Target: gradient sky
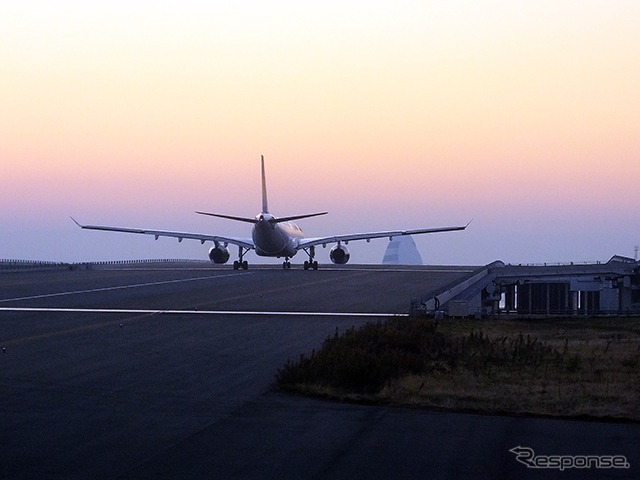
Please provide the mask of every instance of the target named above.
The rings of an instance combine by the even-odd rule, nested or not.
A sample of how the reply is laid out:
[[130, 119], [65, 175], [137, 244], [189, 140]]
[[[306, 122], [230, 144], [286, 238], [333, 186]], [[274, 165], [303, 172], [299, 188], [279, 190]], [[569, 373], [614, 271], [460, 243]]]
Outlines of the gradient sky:
[[[253, 217], [260, 209], [259, 157], [265, 154], [271, 213], [281, 216], [328, 210], [328, 216], [299, 221], [307, 236], [463, 224], [473, 217], [469, 230], [414, 238], [426, 264], [484, 264], [497, 259], [512, 263], [608, 260], [614, 253], [633, 257], [640, 235], [640, 2], [619, 0], [452, 1], [202, 1], [25, 1], [0, 5], [0, 258], [82, 261], [127, 258], [205, 258], [209, 245], [125, 234], [82, 231], [69, 220], [71, 214], [81, 222], [248, 236], [248, 225], [194, 215], [196, 209]], [[380, 262], [388, 240], [350, 243], [353, 263]], [[318, 261], [328, 262], [327, 251], [319, 250]]]

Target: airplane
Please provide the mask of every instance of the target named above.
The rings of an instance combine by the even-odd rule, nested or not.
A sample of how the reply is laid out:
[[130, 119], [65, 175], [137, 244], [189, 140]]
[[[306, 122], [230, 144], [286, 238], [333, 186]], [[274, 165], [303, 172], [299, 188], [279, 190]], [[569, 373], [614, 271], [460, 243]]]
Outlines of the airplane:
[[71, 217], [75, 224], [84, 229], [143, 234], [154, 236], [156, 240], [160, 237], [175, 237], [180, 243], [184, 238], [198, 240], [203, 244], [209, 240], [215, 245], [210, 249], [208, 254], [210, 261], [216, 264], [226, 264], [230, 257], [229, 244], [238, 246], [238, 260], [234, 261], [233, 268], [247, 270], [248, 264], [243, 255], [253, 249], [258, 256], [284, 258], [283, 269], [291, 268], [290, 258], [294, 257], [298, 251], [303, 250], [309, 257], [304, 262], [304, 270], [318, 270], [318, 263], [315, 259], [315, 247], [321, 245], [326, 248], [327, 244], [335, 243], [328, 254], [333, 264], [346, 264], [351, 257], [347, 246], [350, 241], [363, 240], [369, 241], [374, 238], [388, 237], [390, 241], [394, 236], [421, 234], [465, 230], [470, 222], [463, 226], [413, 229], [338, 235], [313, 238], [305, 238], [302, 230], [291, 221], [328, 214], [328, 212], [322, 212], [278, 218], [271, 214], [268, 209], [264, 156], [261, 157], [262, 195], [262, 210], [255, 218], [250, 218], [198, 211], [194, 213], [253, 224], [251, 238], [247, 238], [193, 233], [81, 224]]

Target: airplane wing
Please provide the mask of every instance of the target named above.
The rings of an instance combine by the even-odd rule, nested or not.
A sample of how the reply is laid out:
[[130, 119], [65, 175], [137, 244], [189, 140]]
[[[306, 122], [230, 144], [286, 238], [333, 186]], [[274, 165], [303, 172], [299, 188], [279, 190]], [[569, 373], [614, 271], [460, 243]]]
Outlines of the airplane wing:
[[107, 226], [87, 225], [80, 224], [72, 217], [70, 218], [81, 228], [86, 229], [108, 231], [143, 234], [154, 236], [156, 240], [160, 237], [170, 237], [177, 238], [180, 243], [184, 238], [198, 240], [203, 244], [207, 241], [218, 242], [227, 244], [231, 244], [243, 247], [247, 249], [254, 249], [253, 239], [247, 238], [230, 237], [224, 236], [182, 232], [178, 232], [132, 228]]
[[430, 228], [409, 230], [382, 231], [365, 233], [349, 234], [304, 239], [299, 242], [298, 248], [302, 249], [313, 246], [320, 245], [327, 246], [325, 244], [343, 242], [346, 244], [351, 241], [362, 240], [370, 240], [376, 238], [390, 237], [389, 239], [395, 236], [445, 232], [450, 231], [465, 230], [471, 222], [463, 226]]

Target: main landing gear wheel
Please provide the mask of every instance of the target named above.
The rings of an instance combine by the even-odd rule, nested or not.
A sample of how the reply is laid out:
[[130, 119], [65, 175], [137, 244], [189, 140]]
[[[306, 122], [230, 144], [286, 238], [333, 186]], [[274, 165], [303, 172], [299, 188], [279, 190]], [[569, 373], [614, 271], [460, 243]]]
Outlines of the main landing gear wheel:
[[248, 262], [244, 260], [243, 259], [244, 254], [248, 252], [249, 250], [250, 249], [242, 246], [239, 246], [239, 253], [238, 251], [239, 260], [234, 261], [234, 270], [242, 269], [247, 271], [248, 267]]
[[314, 246], [310, 246], [307, 250], [306, 248], [305, 251], [308, 255], [309, 256], [309, 260], [304, 262], [304, 270], [310, 270], [308, 269], [318, 270], [318, 262], [314, 260], [315, 252], [315, 248]]

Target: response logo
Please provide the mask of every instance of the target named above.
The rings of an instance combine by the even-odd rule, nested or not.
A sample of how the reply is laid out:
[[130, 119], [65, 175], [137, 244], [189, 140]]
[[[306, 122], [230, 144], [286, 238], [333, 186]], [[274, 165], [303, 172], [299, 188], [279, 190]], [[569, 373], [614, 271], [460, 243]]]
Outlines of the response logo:
[[579, 455], [575, 456], [567, 455], [535, 455], [534, 450], [527, 447], [518, 446], [508, 450], [516, 455], [516, 460], [529, 468], [566, 470], [567, 469], [588, 469], [592, 468], [601, 469], [609, 469], [613, 468], [622, 469], [627, 469], [631, 467], [624, 455]]

